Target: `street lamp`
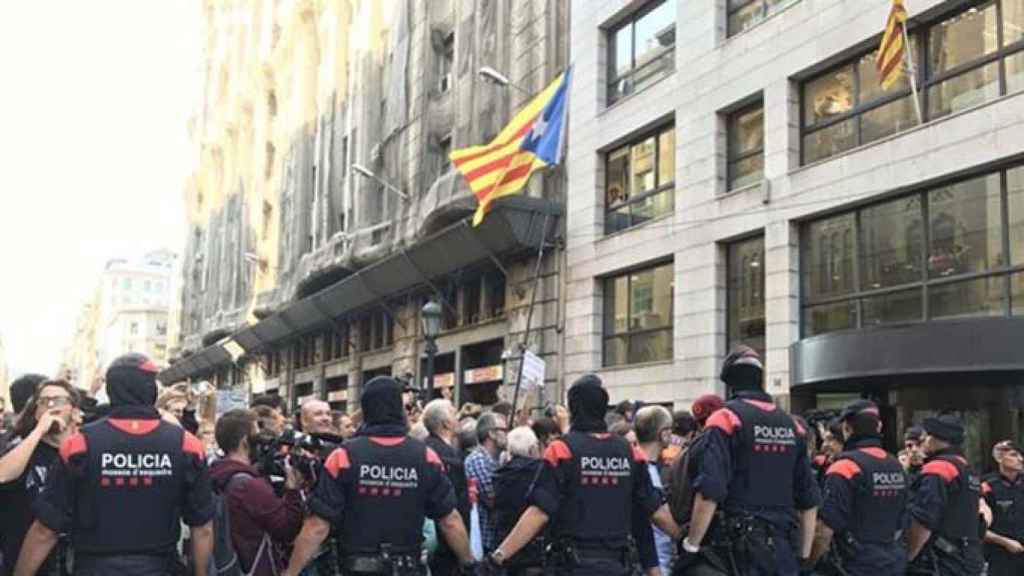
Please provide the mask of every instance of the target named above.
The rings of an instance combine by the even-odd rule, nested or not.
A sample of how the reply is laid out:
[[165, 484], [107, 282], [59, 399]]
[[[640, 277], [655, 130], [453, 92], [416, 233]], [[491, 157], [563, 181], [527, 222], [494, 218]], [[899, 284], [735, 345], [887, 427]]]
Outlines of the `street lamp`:
[[427, 401], [433, 400], [433, 396], [435, 364], [435, 356], [437, 352], [436, 338], [439, 334], [441, 329], [442, 311], [441, 306], [436, 302], [432, 300], [426, 303], [421, 310], [421, 315], [422, 329], [425, 340], [425, 350], [427, 354]]
[[408, 201], [408, 195], [400, 189], [377, 175], [372, 171], [366, 167], [360, 164], [354, 164], [351, 166], [352, 170], [365, 177], [375, 181], [396, 194], [404, 200]]
[[492, 67], [485, 66], [478, 69], [478, 75], [482, 78], [503, 87], [510, 87], [528, 95], [532, 93], [531, 92], [511, 82], [508, 77], [502, 74]]

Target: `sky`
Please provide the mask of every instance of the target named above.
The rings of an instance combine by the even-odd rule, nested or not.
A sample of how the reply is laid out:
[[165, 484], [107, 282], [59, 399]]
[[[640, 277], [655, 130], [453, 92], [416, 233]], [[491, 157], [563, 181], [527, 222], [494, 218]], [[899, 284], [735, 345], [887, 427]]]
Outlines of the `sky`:
[[200, 89], [199, 0], [13, 0], [0, 3], [0, 276], [0, 332], [12, 376], [29, 371], [53, 373], [70, 339], [79, 310], [95, 286], [106, 260], [136, 257], [152, 249], [166, 247], [180, 253], [184, 245], [183, 184], [193, 161], [186, 124]]

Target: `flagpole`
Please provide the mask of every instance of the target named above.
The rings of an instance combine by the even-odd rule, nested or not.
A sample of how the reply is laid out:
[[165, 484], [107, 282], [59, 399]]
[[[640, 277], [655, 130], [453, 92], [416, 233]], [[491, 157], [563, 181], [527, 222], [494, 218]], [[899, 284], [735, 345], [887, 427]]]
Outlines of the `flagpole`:
[[905, 46], [904, 57], [911, 85], [915, 109], [919, 125], [924, 124], [917, 83], [916, 72], [916, 68], [913, 63], [913, 56], [908, 31], [905, 20], [901, 25]]

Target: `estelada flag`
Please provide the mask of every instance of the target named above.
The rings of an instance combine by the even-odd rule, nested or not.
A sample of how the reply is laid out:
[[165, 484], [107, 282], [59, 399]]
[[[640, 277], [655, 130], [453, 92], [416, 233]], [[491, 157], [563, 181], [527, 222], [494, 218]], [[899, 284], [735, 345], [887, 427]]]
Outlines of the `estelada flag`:
[[893, 2], [879, 49], [876, 64], [879, 80], [882, 88], [887, 89], [901, 78], [903, 73], [903, 64], [906, 51], [904, 29], [907, 17], [907, 13], [902, 0], [893, 0]]
[[541, 92], [531, 100], [489, 144], [458, 149], [449, 154], [455, 168], [463, 175], [478, 201], [478, 206], [473, 219], [473, 226], [479, 225], [495, 200], [521, 191], [535, 170], [560, 163], [566, 128], [566, 113], [571, 73], [571, 67], [556, 78]]

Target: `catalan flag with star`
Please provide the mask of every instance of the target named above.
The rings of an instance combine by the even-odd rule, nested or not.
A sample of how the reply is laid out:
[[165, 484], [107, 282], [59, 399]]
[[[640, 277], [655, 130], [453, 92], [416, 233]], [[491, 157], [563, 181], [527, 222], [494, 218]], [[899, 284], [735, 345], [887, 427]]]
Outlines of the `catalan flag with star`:
[[902, 77], [904, 60], [906, 52], [904, 27], [906, 26], [907, 13], [902, 0], [893, 0], [883, 37], [879, 49], [876, 64], [879, 80], [882, 88], [887, 89], [895, 83]]
[[456, 150], [449, 154], [455, 168], [463, 175], [478, 201], [478, 207], [473, 218], [474, 227], [480, 224], [496, 199], [521, 192], [531, 175], [537, 170], [560, 163], [566, 128], [566, 114], [571, 74], [571, 67], [551, 82], [545, 89], [532, 99], [490, 143]]

